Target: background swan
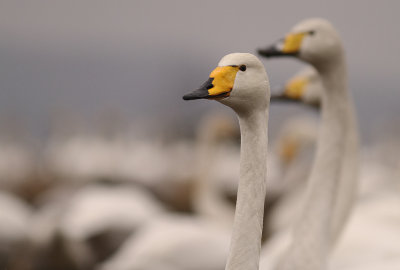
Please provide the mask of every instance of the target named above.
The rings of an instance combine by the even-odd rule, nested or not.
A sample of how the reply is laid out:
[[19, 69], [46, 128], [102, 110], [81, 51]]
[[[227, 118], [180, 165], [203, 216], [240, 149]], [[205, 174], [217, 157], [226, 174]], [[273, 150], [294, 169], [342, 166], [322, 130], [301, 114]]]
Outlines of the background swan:
[[[72, 196], [71, 201], [66, 207], [60, 222], [59, 228], [61, 236], [65, 239], [67, 250], [76, 261], [78, 265], [88, 265], [96, 263], [107, 257], [117, 249], [126, 237], [138, 230], [142, 227], [165, 211], [163, 206], [149, 193], [138, 187], [121, 186], [113, 187], [94, 185], [80, 190]], [[97, 247], [93, 247], [89, 242], [101, 237], [103, 237]]]
[[293, 222], [298, 214], [306, 187], [306, 183], [312, 166], [315, 149], [315, 143], [317, 138], [318, 124], [318, 120], [307, 116], [294, 116], [285, 122], [278, 134], [278, 140], [272, 147], [271, 155], [278, 153], [278, 162], [279, 174], [275, 175], [269, 175], [267, 180], [268, 186], [267, 197], [277, 198], [277, 200], [273, 206], [271, 215], [268, 226], [272, 234], [288, 228]]
[[373, 197], [360, 199], [356, 206], [347, 226], [341, 238], [333, 252], [328, 269], [387, 269], [394, 270], [400, 268], [400, 232], [399, 228], [400, 224], [400, 215], [398, 208], [400, 201], [399, 191], [391, 189], [376, 191]]
[[23, 257], [19, 254], [19, 250], [23, 249], [28, 242], [29, 226], [32, 214], [32, 209], [24, 202], [11, 194], [1, 191], [0, 192], [0, 220], [1, 224], [0, 229], [0, 268], [6, 267]]
[[[306, 188], [306, 180], [308, 179], [313, 159], [318, 130], [318, 119], [309, 115], [293, 115], [285, 122], [278, 135], [277, 145], [273, 148], [280, 153], [283, 158], [283, 164], [291, 165], [279, 168], [283, 173], [268, 179], [269, 185], [267, 196], [272, 191], [278, 187], [280, 199], [273, 208], [269, 225], [273, 234], [282, 232], [289, 229], [295, 220], [299, 217]], [[286, 102], [299, 103], [299, 101], [313, 107], [318, 110], [320, 109], [322, 86], [321, 78], [313, 67], [309, 66], [302, 69], [287, 81], [283, 89], [271, 95], [271, 102], [274, 103]], [[274, 180], [271, 186], [270, 180]]]
[[[355, 207], [341, 238], [333, 251], [329, 264], [329, 269], [396, 269], [400, 266], [399, 257], [400, 247], [398, 239], [400, 235], [398, 228], [400, 220], [400, 214], [397, 210], [399, 205], [398, 184], [395, 180], [396, 174], [391, 161], [382, 164], [379, 160], [392, 159], [387, 155], [388, 151], [381, 152], [378, 146], [363, 148], [360, 176], [360, 191], [357, 198]], [[316, 70], [307, 68], [306, 72], [300, 71], [294, 78], [303, 82], [300, 86], [304, 89], [294, 89], [302, 95], [293, 96], [284, 91], [283, 95], [279, 95], [279, 101], [284, 101], [288, 99], [299, 100], [308, 104], [308, 100], [302, 98], [308, 91], [308, 85], [313, 84], [312, 91], [316, 93], [324, 91], [320, 78]], [[261, 269], [273, 269], [271, 258], [278, 258], [290, 241], [289, 235], [276, 230], [278, 234], [264, 248], [260, 264]], [[283, 229], [292, 219], [302, 196], [292, 197], [283, 202], [283, 207], [278, 206], [273, 221], [278, 222], [274, 227]], [[397, 149], [395, 144], [388, 142], [381, 143], [391, 145], [391, 149]], [[290, 88], [290, 83], [287, 83], [285, 89]], [[307, 78], [312, 75], [312, 80]], [[312, 102], [313, 106], [317, 103]]]
[[[30, 222], [29, 239], [37, 259], [35, 263], [38, 268], [55, 268], [64, 267], [74, 269], [92, 269], [94, 265], [106, 258], [118, 248], [128, 236], [165, 211], [164, 207], [152, 194], [140, 187], [125, 185], [117, 185], [113, 186], [95, 183], [79, 189], [64, 187], [49, 191], [43, 196], [41, 205]], [[51, 259], [46, 258], [45, 254], [50, 254]]]
[[102, 270], [132, 270], [151, 269], [156, 270], [171, 269], [181, 270], [222, 269], [225, 263], [229, 245], [229, 238], [230, 234], [226, 227], [216, 224], [202, 218], [180, 215], [168, 215], [154, 221], [131, 237], [124, 243], [120, 250], [98, 268]]
[[91, 182], [106, 181], [117, 183], [137, 184], [154, 193], [159, 199], [177, 209], [182, 210], [188, 210], [190, 186], [189, 182], [192, 171], [183, 169], [188, 167], [192, 160], [189, 150], [192, 145], [191, 141], [185, 140], [166, 142], [161, 138], [138, 138], [131, 134], [120, 134], [110, 137], [90, 132], [86, 134], [77, 133], [67, 137], [55, 134], [46, 146], [45, 153], [45, 163], [53, 175], [57, 177], [62, 182], [79, 187]]
[[100, 269], [126, 270], [131, 269], [183, 269], [200, 269], [222, 269], [225, 263], [229, 246], [229, 240], [234, 207], [227, 202], [223, 196], [222, 190], [217, 188], [220, 175], [214, 173], [220, 169], [220, 159], [226, 156], [226, 152], [222, 151], [224, 155], [220, 156], [221, 150], [226, 150], [230, 140], [236, 133], [236, 128], [231, 118], [221, 113], [213, 112], [205, 116], [199, 125], [194, 150], [196, 157], [191, 165], [192, 174], [192, 201], [193, 215], [183, 215], [166, 213], [154, 220], [145, 227], [134, 234], [126, 241], [118, 252], [100, 266]]
[[[309, 182], [305, 205], [298, 223], [296, 225], [293, 236], [293, 241], [279, 266], [280, 269], [320, 269], [325, 266], [328, 254], [335, 240], [345, 224], [354, 198], [357, 176], [357, 160], [358, 138], [355, 118], [347, 87], [347, 77], [344, 53], [339, 35], [330, 23], [322, 19], [309, 19], [298, 23], [282, 41], [267, 48], [259, 50], [260, 55], [268, 56], [282, 56], [289, 55], [294, 56], [313, 65], [319, 73], [325, 90], [322, 94], [322, 110], [320, 136], [318, 143], [315, 162]], [[300, 248], [304, 246], [309, 249]]]

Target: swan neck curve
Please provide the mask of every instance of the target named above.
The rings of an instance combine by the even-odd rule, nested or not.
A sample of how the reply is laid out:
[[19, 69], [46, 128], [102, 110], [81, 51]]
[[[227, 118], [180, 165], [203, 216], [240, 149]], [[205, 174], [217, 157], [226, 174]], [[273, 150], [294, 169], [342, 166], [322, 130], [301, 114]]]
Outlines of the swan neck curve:
[[[340, 193], [345, 188], [341, 188], [343, 165], [342, 160], [349, 144], [345, 141], [350, 139], [349, 126], [353, 124], [349, 119], [353, 119], [347, 85], [347, 76], [344, 56], [337, 59], [332, 63], [327, 63], [324, 67], [316, 66], [321, 78], [325, 89], [322, 93], [322, 100], [321, 121], [315, 159], [308, 183], [306, 199], [300, 219], [295, 226], [292, 243], [285, 255], [282, 259], [278, 269], [299, 269], [316, 270], [325, 268], [328, 253], [333, 243], [332, 232], [337, 235], [346, 220], [343, 209], [337, 209], [340, 205], [337, 200], [351, 201], [352, 194], [348, 193], [346, 197]], [[339, 218], [334, 215], [341, 215]], [[340, 225], [337, 220], [341, 221]], [[348, 204], [340, 204], [350, 206]]]

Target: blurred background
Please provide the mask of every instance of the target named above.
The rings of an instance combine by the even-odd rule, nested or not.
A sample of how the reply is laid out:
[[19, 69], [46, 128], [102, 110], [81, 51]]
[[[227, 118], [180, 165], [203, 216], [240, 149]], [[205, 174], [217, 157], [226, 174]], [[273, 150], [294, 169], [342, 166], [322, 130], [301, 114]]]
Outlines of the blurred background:
[[[331, 21], [341, 33], [346, 49], [350, 88], [354, 97], [361, 132], [363, 160], [367, 167], [375, 166], [373, 171], [366, 172], [373, 187], [382, 186], [382, 179], [396, 179], [400, 174], [400, 147], [399, 30], [399, 1], [319, 1], [315, 0], [291, 1], [151, 1], [53, 1], [47, 0], [28, 1], [0, 0], [0, 186], [1, 190], [0, 207], [6, 221], [4, 232], [0, 232], [0, 268], [15, 269], [95, 269], [118, 251], [126, 238], [145, 223], [171, 212], [190, 214], [208, 212], [210, 205], [202, 205], [201, 192], [219, 191], [208, 201], [224, 199], [224, 207], [233, 208], [238, 170], [238, 128], [233, 112], [211, 101], [183, 102], [182, 95], [201, 85], [222, 56], [234, 52], [252, 52], [279, 39], [297, 22], [307, 17], [322, 17]], [[271, 105], [270, 122], [271, 151], [275, 153], [276, 176], [271, 169], [271, 178], [278, 178], [284, 166], [308, 168], [311, 162], [318, 112], [299, 105]], [[305, 64], [293, 59], [264, 60], [272, 89], [278, 89]], [[290, 123], [298, 129], [308, 129], [301, 143], [307, 150], [287, 150]], [[284, 188], [278, 185], [270, 197], [272, 206], [282, 196]], [[215, 160], [214, 169], [205, 174], [211, 166], [198, 160]], [[302, 175], [299, 171], [293, 174], [298, 178], [306, 178], [307, 168]], [[294, 116], [302, 118], [303, 124], [293, 124]], [[307, 164], [294, 165], [299, 157]], [[116, 215], [101, 216], [105, 211]], [[208, 184], [199, 184], [201, 177]], [[133, 212], [141, 215], [130, 218]]]

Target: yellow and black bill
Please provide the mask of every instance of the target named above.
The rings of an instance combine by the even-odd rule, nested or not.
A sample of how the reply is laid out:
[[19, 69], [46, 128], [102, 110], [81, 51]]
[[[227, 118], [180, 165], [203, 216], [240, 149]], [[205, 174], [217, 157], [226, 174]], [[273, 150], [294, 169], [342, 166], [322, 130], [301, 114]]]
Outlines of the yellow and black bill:
[[211, 98], [209, 93], [208, 90], [214, 87], [213, 82], [214, 78], [209, 78], [206, 82], [202, 84], [199, 88], [183, 96], [183, 99], [186, 100], [205, 99]]
[[277, 93], [271, 94], [270, 101], [276, 103], [296, 103], [301, 101], [299, 99], [295, 99], [291, 97], [290, 97], [283, 92], [279, 93]]
[[301, 99], [288, 96], [287, 93], [283, 92], [279, 93], [277, 93], [271, 94], [270, 101], [273, 103], [284, 103], [291, 104], [289, 103], [295, 104], [295, 103], [299, 104], [299, 103], [307, 105], [307, 106], [317, 110], [319, 110], [321, 106], [320, 102], [315, 102], [311, 103], [309, 102], [305, 102]]
[[239, 71], [240, 67], [235, 65], [228, 66], [221, 66], [214, 69], [211, 73], [208, 80], [196, 90], [183, 96], [183, 100], [208, 99], [219, 99], [229, 97], [233, 87], [237, 72]]
[[296, 76], [289, 80], [281, 91], [278, 92], [271, 95], [271, 102], [279, 103], [277, 102], [286, 103], [296, 103], [300, 102], [316, 109], [320, 109], [320, 102], [310, 100], [305, 97], [308, 90], [309, 84], [309, 79], [304, 76]]
[[271, 101], [282, 101], [297, 102], [302, 100], [306, 91], [306, 90], [308, 83], [308, 79], [305, 77], [301, 76], [298, 76], [291, 78], [285, 85], [282, 91], [280, 91], [280, 94], [275, 94], [271, 95]]
[[258, 50], [258, 54], [265, 57], [289, 56], [297, 56], [300, 50], [301, 46], [303, 40], [306, 35], [312, 34], [312, 32], [308, 33], [309, 32], [301, 32], [299, 33], [292, 33], [288, 34], [285, 38], [281, 39], [277, 42], [265, 48], [259, 49]]

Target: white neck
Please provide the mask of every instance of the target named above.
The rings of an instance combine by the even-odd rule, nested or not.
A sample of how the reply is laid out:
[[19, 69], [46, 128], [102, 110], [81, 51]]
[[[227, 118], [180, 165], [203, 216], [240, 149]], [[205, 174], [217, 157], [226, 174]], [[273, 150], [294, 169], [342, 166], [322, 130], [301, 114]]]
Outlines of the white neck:
[[358, 185], [359, 159], [359, 138], [357, 121], [353, 103], [349, 92], [346, 121], [345, 147], [342, 159], [341, 173], [336, 193], [335, 203], [333, 211], [331, 230], [331, 243], [334, 244], [338, 239], [347, 221], [352, 209], [352, 206], [356, 197]]
[[333, 213], [338, 214], [344, 214], [343, 209], [337, 210], [337, 202], [339, 197], [342, 166], [342, 161], [345, 151], [349, 118], [353, 118], [349, 103], [347, 85], [347, 80], [344, 56], [340, 56], [334, 64], [322, 68], [318, 67], [325, 89], [322, 94], [321, 125], [315, 160], [309, 180], [306, 200], [302, 214], [294, 229], [293, 241], [288, 251], [282, 259], [279, 269], [304, 269], [311, 270], [324, 269], [332, 238], [332, 232], [340, 229], [333, 227], [334, 220], [340, 220], [344, 223], [343, 217], [333, 217]]
[[267, 129], [268, 123], [268, 110], [259, 110], [248, 114], [239, 114], [239, 121], [241, 132], [241, 144], [240, 177], [237, 197], [237, 201], [233, 228], [230, 251], [225, 270], [259, 270], [259, 265], [260, 253], [263, 224], [264, 204], [266, 191], [266, 168], [268, 133]]
[[[333, 202], [332, 216], [330, 220], [330, 238], [328, 242], [330, 248], [336, 242], [348, 219], [356, 195], [358, 179], [359, 160], [358, 159], [358, 146], [359, 142], [358, 133], [358, 127], [352, 99], [347, 84], [347, 74], [344, 56], [338, 58], [338, 62], [335, 65], [335, 69], [321, 69], [321, 75], [323, 76], [325, 89], [335, 89], [342, 94], [335, 95], [336, 109], [341, 111], [337, 116], [337, 121], [341, 121], [340, 126], [342, 130], [341, 135], [337, 134], [338, 139], [342, 140], [342, 145], [343, 149], [337, 151], [340, 161], [340, 169], [339, 176], [336, 180], [335, 184], [335, 188], [332, 192]], [[333, 100], [327, 101], [325, 99], [324, 103], [332, 104]], [[327, 99], [332, 99], [332, 95], [324, 97]], [[332, 94], [329, 90], [327, 94]]]

